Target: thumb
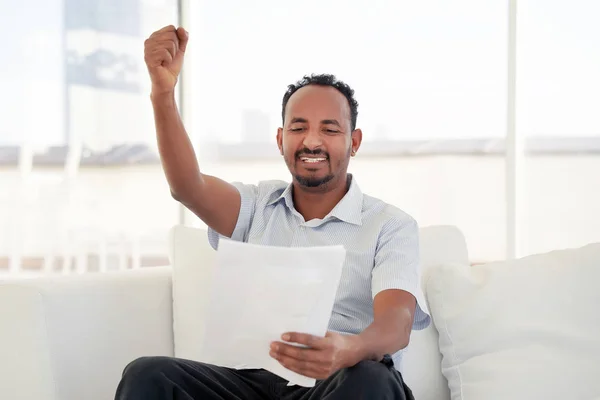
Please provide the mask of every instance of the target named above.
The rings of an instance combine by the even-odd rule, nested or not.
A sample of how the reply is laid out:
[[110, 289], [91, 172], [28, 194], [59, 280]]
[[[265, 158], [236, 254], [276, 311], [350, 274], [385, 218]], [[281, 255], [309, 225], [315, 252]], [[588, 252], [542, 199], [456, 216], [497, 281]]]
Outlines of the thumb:
[[185, 52], [187, 45], [189, 37], [188, 33], [183, 27], [179, 27], [176, 32], [179, 40], [179, 50], [183, 52]]

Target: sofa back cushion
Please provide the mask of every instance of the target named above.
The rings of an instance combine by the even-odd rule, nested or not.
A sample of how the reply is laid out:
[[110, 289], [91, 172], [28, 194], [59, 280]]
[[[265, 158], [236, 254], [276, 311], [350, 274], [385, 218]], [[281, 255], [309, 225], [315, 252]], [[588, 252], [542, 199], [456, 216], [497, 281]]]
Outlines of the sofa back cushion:
[[212, 280], [212, 274], [216, 252], [209, 244], [206, 230], [182, 226], [176, 226], [170, 231], [169, 240], [170, 258], [173, 271], [173, 317], [174, 349], [175, 357], [197, 360], [202, 360], [201, 347], [203, 340], [205, 316], [210, 297], [209, 285]]
[[450, 385], [453, 400], [487, 399], [600, 399], [600, 298], [600, 243], [577, 249], [555, 251], [514, 260], [487, 264], [470, 268], [462, 265], [442, 265], [434, 267], [425, 286], [435, 326], [440, 333], [440, 348], [443, 355], [442, 369]]
[[[406, 382], [412, 390], [417, 400], [445, 400], [450, 399], [447, 381], [441, 370], [441, 362], [442, 358], [438, 345], [438, 333], [433, 323], [423, 331], [412, 331], [410, 343], [404, 353], [402, 373]], [[469, 265], [467, 248], [464, 236], [457, 228], [450, 226], [433, 226], [421, 228], [420, 233], [420, 251], [422, 270], [423, 289], [434, 266], [445, 264]]]

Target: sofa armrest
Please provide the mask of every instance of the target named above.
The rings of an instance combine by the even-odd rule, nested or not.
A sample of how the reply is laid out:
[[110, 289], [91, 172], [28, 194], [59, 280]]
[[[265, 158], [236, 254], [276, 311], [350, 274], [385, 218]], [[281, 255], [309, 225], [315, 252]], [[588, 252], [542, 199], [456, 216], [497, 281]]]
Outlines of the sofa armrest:
[[68, 276], [0, 282], [0, 399], [45, 400], [104, 400], [113, 398], [123, 369], [133, 359], [146, 355], [173, 355], [171, 272], [169, 266], [122, 272]]

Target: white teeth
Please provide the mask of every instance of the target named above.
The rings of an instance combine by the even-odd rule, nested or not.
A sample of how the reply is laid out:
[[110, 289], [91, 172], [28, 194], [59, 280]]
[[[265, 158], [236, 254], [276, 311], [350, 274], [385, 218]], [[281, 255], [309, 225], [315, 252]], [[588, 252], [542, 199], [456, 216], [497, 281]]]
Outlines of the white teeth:
[[327, 158], [308, 158], [305, 157], [301, 158], [302, 161], [310, 163], [314, 163], [327, 160], [325, 159]]

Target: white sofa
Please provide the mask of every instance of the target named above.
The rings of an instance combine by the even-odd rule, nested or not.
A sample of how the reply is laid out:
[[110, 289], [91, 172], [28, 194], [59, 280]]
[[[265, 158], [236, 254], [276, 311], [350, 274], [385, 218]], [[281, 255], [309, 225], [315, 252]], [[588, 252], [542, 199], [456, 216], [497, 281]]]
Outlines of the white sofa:
[[[43, 400], [105, 400], [112, 399], [122, 371], [126, 364], [135, 358], [146, 355], [174, 355], [172, 292], [172, 267], [157, 267], [125, 272], [53, 277], [30, 280], [0, 282], [0, 399]], [[432, 324], [427, 330], [414, 332], [404, 358], [404, 376], [418, 400], [450, 400], [447, 381], [442, 374], [437, 332]], [[421, 229], [421, 249], [424, 280], [429, 266], [439, 264], [469, 265], [465, 241], [461, 233], [454, 227], [429, 227]], [[198, 242], [201, 253], [211, 251], [205, 239]]]
[[[113, 398], [122, 370], [129, 361], [144, 355], [174, 355], [172, 293], [172, 271], [170, 267], [158, 267], [125, 272], [53, 277], [0, 283], [0, 399], [43, 400], [104, 400]], [[426, 330], [413, 333], [410, 346], [405, 357], [405, 377], [419, 400], [440, 400], [449, 399], [447, 383], [441, 373], [441, 356], [437, 347], [437, 334], [433, 325]], [[432, 227], [421, 229], [422, 257], [424, 266], [443, 262], [464, 264], [468, 262], [466, 246], [461, 233], [453, 227]], [[198, 248], [207, 252], [212, 251], [207, 244], [200, 242]]]

